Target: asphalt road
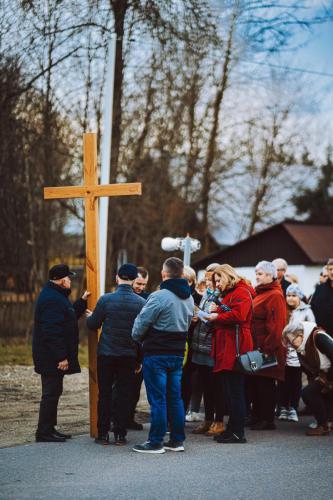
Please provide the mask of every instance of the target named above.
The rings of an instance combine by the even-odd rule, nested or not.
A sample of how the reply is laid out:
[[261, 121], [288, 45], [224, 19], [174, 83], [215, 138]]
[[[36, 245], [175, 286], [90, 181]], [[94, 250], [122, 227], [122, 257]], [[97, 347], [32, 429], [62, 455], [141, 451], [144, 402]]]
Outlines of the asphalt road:
[[145, 455], [132, 452], [130, 446], [146, 440], [147, 432], [130, 432], [129, 445], [124, 447], [98, 446], [87, 436], [78, 436], [63, 444], [32, 444], [0, 449], [0, 499], [54, 500], [61, 499], [171, 499], [282, 500], [333, 500], [333, 436], [312, 438], [304, 436], [308, 417], [298, 424], [279, 422], [277, 431], [247, 432], [248, 444], [230, 445], [217, 444], [210, 438], [189, 434], [194, 424], [187, 425], [188, 435], [185, 453], [168, 452], [163, 455]]

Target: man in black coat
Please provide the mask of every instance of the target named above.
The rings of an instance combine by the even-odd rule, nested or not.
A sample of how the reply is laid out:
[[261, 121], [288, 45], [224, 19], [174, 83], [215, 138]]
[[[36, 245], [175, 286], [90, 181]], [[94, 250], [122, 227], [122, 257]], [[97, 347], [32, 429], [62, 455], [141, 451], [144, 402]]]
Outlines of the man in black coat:
[[315, 316], [316, 322], [318, 326], [323, 328], [332, 338], [333, 336], [333, 259], [329, 259], [327, 265], [327, 271], [328, 277], [327, 281], [317, 286], [315, 291], [311, 299], [311, 307]]
[[49, 280], [38, 297], [36, 305], [32, 346], [35, 371], [41, 375], [42, 389], [42, 396], [40, 404], [38, 427], [36, 433], [36, 442], [63, 442], [72, 436], [60, 433], [56, 430], [58, 402], [63, 390], [63, 378], [65, 374], [73, 374], [81, 371], [78, 359], [78, 344], [79, 340], [78, 319], [86, 310], [87, 298], [90, 294], [87, 290], [80, 299], [73, 304], [68, 299], [71, 292], [71, 278], [75, 273], [71, 272], [66, 264], [60, 264], [52, 267], [49, 271]]
[[97, 355], [97, 370], [99, 394], [98, 403], [98, 437], [94, 440], [98, 444], [109, 445], [109, 432], [111, 421], [111, 412], [113, 408], [113, 429], [116, 445], [125, 445], [131, 404], [135, 372], [141, 370], [138, 344], [132, 339], [131, 334], [134, 321], [144, 305], [146, 301], [134, 292], [132, 287], [137, 274], [137, 267], [132, 264], [124, 264], [119, 269], [117, 275], [117, 290], [113, 293], [106, 293], [98, 300], [95, 310], [87, 319], [87, 327], [95, 331], [102, 326], [102, 331], [99, 339]]

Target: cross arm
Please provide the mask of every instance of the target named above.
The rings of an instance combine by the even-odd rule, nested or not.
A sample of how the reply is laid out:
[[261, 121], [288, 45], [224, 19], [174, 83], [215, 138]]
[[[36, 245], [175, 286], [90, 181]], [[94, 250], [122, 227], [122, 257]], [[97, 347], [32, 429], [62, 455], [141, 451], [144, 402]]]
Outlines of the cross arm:
[[122, 196], [131, 195], [142, 195], [142, 187], [141, 183], [118, 183], [120, 184], [99, 185], [85, 186], [51, 187], [44, 188], [44, 199], [65, 199], [74, 198], [97, 197]]

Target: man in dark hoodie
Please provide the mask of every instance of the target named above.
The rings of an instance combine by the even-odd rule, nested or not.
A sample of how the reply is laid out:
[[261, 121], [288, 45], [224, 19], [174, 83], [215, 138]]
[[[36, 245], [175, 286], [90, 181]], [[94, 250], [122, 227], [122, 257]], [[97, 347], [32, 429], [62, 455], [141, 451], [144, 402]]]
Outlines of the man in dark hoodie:
[[[164, 262], [162, 270], [162, 281], [159, 291], [152, 293], [134, 323], [132, 334], [133, 340], [143, 342], [143, 375], [146, 387], [148, 399], [151, 407], [151, 424], [148, 441], [143, 444], [134, 446], [133, 451], [144, 453], [164, 453], [166, 449], [174, 451], [184, 451], [183, 442], [185, 438], [184, 427], [184, 407], [181, 397], [181, 379], [186, 337], [194, 311], [194, 303], [187, 280], [183, 278], [183, 263], [179, 258], [171, 257]], [[170, 439], [168, 443], [162, 444], [166, 432], [168, 418], [171, 426]]]

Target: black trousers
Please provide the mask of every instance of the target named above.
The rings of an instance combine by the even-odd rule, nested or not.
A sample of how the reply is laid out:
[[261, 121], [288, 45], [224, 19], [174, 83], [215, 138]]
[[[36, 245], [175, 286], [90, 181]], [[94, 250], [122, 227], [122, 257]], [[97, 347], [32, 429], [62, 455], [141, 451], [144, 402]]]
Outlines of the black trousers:
[[301, 395], [304, 402], [311, 410], [319, 425], [325, 425], [332, 416], [333, 414], [332, 410], [333, 406], [333, 393], [332, 391], [328, 393], [324, 394], [321, 392], [323, 388], [321, 384], [318, 381], [314, 380], [310, 384], [303, 389]]
[[302, 384], [302, 367], [294, 367], [286, 365], [285, 368], [285, 381], [281, 382], [278, 382], [278, 406], [286, 408], [293, 408], [297, 410], [299, 402], [301, 396]]
[[[105, 434], [110, 430], [111, 416], [111, 410], [112, 408], [114, 426], [113, 427], [115, 434], [125, 436], [127, 424], [129, 420], [132, 401], [132, 393], [135, 374], [136, 362], [135, 358], [104, 356], [97, 356], [97, 368], [99, 395], [98, 400], [98, 418], [97, 425], [99, 434]], [[114, 399], [113, 396], [113, 388], [114, 390]]]
[[250, 376], [247, 381], [249, 392], [249, 397], [252, 403], [252, 417], [254, 421], [265, 421], [271, 423], [274, 421], [276, 403], [277, 401], [276, 380], [272, 378], [261, 376]]
[[196, 412], [200, 412], [200, 406], [203, 392], [201, 380], [197, 369], [199, 365], [194, 364], [191, 359], [192, 354], [189, 350], [187, 362], [183, 368], [182, 379], [182, 397], [184, 404], [185, 413], [189, 410]]
[[213, 368], [205, 365], [196, 365], [198, 370], [199, 376], [202, 382], [204, 402], [205, 414], [205, 420], [221, 422], [227, 413], [226, 404], [226, 399], [224, 393], [225, 384], [221, 383], [221, 378], [219, 374], [213, 372]]
[[244, 430], [246, 414], [245, 392], [244, 381], [245, 376], [241, 373], [229, 371], [222, 371], [215, 374], [215, 375], [223, 386], [224, 396], [226, 401], [227, 411], [229, 415], [229, 420], [227, 426], [227, 430], [235, 434], [239, 437], [244, 437]]
[[46, 435], [52, 432], [53, 428], [57, 425], [57, 412], [59, 399], [63, 391], [63, 379], [64, 375], [60, 374], [55, 375], [41, 375], [42, 391], [42, 397], [40, 403], [39, 417], [38, 424], [37, 433], [41, 435]]
[[142, 369], [139, 374], [134, 374], [133, 384], [132, 388], [131, 399], [130, 410], [129, 423], [134, 421], [135, 419], [135, 410], [140, 398], [141, 388], [143, 380], [143, 376]]

